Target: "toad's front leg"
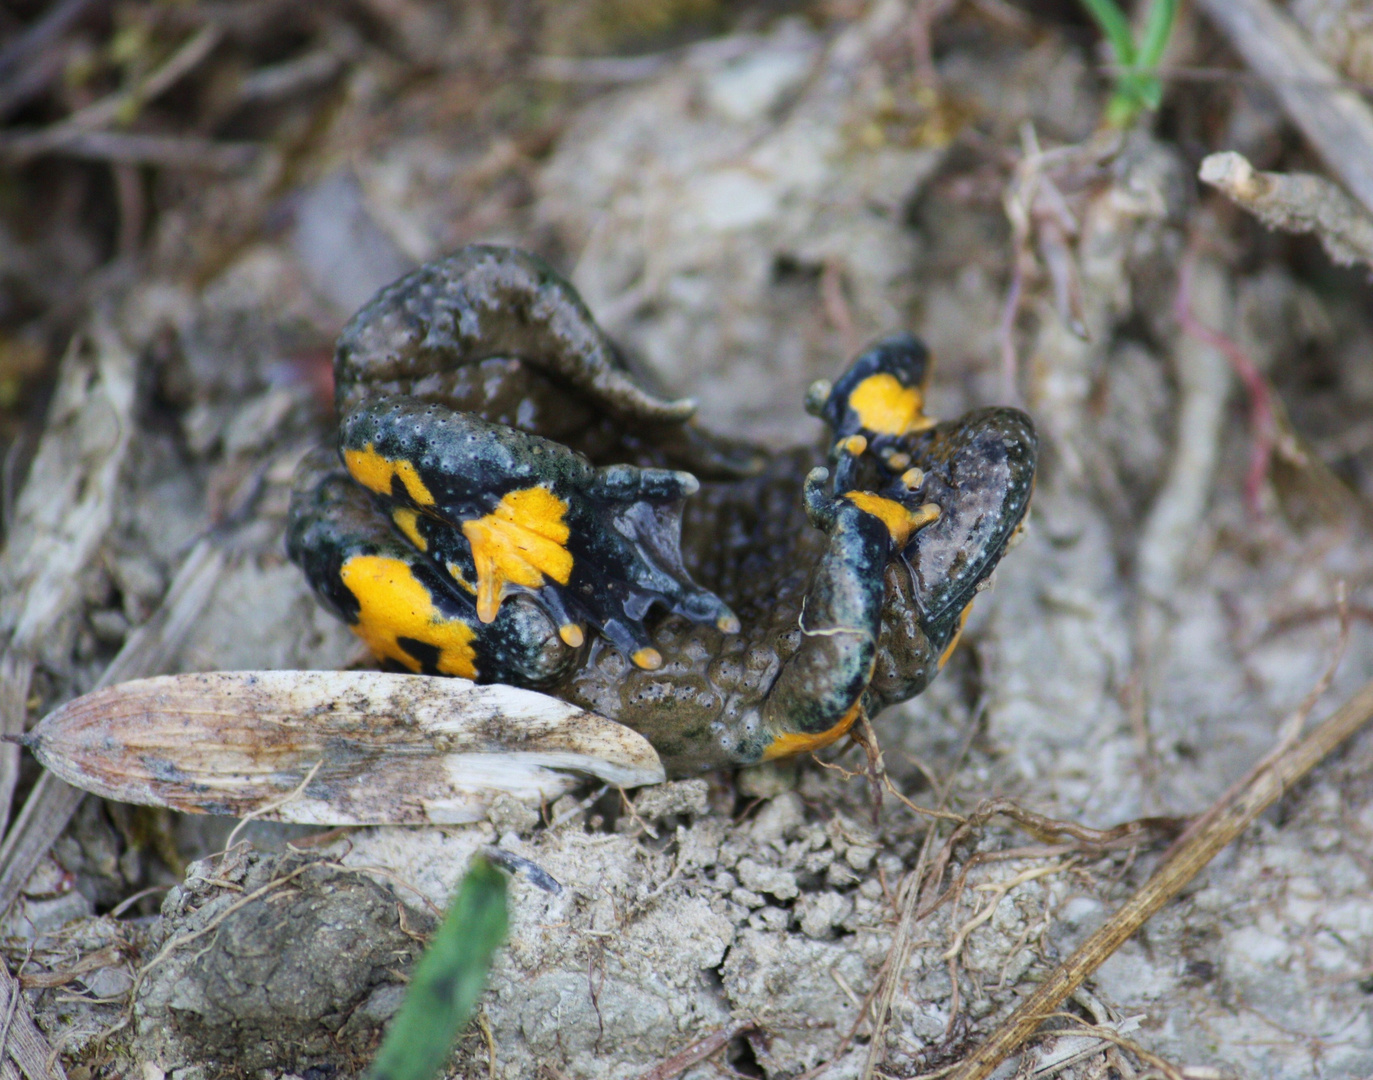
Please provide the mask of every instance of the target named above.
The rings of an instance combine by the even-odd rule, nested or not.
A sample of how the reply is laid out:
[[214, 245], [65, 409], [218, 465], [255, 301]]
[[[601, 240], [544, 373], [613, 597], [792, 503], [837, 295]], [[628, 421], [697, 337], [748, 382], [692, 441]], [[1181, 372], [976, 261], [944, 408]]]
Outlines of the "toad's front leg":
[[894, 555], [902, 550], [916, 531], [939, 518], [940, 508], [855, 490], [835, 497], [826, 492], [827, 470], [815, 468], [807, 478], [804, 497], [810, 523], [826, 533], [830, 541], [814, 571], [797, 623], [802, 637], [799, 647], [787, 658], [761, 706], [760, 718], [767, 737], [760, 757], [769, 759], [823, 747], [844, 735], [854, 724], [876, 665], [887, 593], [886, 570]]

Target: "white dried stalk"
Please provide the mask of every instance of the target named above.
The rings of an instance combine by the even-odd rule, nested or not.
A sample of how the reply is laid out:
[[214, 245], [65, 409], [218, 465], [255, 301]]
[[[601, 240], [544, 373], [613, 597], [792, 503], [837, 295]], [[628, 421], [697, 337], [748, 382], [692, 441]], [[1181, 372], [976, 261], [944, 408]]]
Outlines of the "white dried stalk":
[[1216, 187], [1233, 201], [1256, 216], [1269, 228], [1295, 233], [1315, 233], [1334, 262], [1346, 266], [1362, 263], [1373, 267], [1373, 217], [1332, 181], [1316, 175], [1301, 173], [1284, 174], [1255, 170], [1249, 161], [1235, 151], [1209, 155], [1201, 164], [1199, 176], [1202, 181]]
[[1373, 214], [1373, 110], [1357, 88], [1346, 84], [1335, 70], [1316, 55], [1302, 32], [1284, 10], [1268, 0], [1197, 0], [1197, 5], [1275, 95], [1288, 118], [1299, 129], [1332, 172], [1367, 211]]
[[555, 800], [588, 775], [628, 788], [663, 781], [662, 763], [648, 741], [627, 727], [540, 693], [503, 686], [479, 686], [466, 680], [367, 672], [262, 671], [190, 674], [137, 680], [94, 692], [57, 708], [24, 739], [42, 763], [66, 782], [110, 799], [178, 810], [326, 825], [457, 823], [481, 820], [493, 800], [503, 792], [534, 804]]
[[[63, 638], [56, 629], [80, 607], [80, 574], [95, 557], [113, 521], [120, 476], [134, 428], [136, 362], [132, 352], [105, 318], [96, 318], [88, 334], [76, 334], [63, 360], [43, 436], [15, 508], [0, 565], [0, 726], [0, 734], [17, 735], [24, 727], [34, 665]], [[18, 771], [18, 747], [0, 747], [0, 832], [7, 822]], [[63, 657], [47, 657], [57, 664]]]

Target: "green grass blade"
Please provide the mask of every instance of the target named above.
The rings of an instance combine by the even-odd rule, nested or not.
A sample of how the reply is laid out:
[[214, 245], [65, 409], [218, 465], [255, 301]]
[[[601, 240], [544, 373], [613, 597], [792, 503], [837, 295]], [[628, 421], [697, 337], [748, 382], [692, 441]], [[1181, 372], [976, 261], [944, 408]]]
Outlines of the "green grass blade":
[[1136, 57], [1132, 31], [1128, 18], [1113, 0], [1082, 0], [1083, 5], [1098, 25], [1110, 44], [1115, 56], [1116, 65], [1123, 68], [1134, 67]]
[[404, 1001], [367, 1076], [369, 1080], [433, 1080], [442, 1070], [484, 987], [494, 954], [507, 933], [506, 878], [483, 857], [475, 856], [440, 929], [417, 964]]
[[1161, 60], [1170, 38], [1178, 7], [1177, 0], [1153, 0], [1147, 19], [1143, 40], [1138, 51], [1138, 63], [1139, 67], [1152, 73]]

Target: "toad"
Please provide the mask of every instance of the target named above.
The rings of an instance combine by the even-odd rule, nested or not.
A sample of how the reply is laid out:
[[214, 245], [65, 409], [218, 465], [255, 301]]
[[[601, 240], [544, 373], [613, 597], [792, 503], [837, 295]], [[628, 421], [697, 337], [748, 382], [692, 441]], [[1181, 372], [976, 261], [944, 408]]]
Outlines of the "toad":
[[382, 290], [345, 326], [335, 356], [338, 449], [306, 459], [293, 489], [287, 548], [321, 601], [393, 669], [535, 688], [625, 724], [649, 738], [672, 776], [821, 749], [849, 731], [857, 719], [923, 692], [954, 650], [972, 602], [1023, 524], [1033, 487], [1037, 442], [1031, 419], [1015, 408], [982, 408], [940, 423], [924, 414], [932, 361], [916, 337], [896, 334], [867, 348], [836, 380], [812, 385], [805, 406], [829, 425], [823, 449], [771, 452], [711, 433], [693, 418], [693, 402], [669, 400], [645, 390], [572, 287], [530, 253], [473, 245], [422, 267]]

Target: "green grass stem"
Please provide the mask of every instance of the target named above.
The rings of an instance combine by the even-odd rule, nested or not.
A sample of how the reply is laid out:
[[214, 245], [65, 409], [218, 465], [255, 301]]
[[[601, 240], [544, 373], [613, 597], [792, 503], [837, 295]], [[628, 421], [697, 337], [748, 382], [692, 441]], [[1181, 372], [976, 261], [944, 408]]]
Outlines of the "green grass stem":
[[508, 925], [505, 876], [483, 857], [475, 855], [441, 927], [416, 966], [403, 1003], [392, 1022], [382, 1046], [367, 1075], [368, 1080], [431, 1080], [440, 1074], [484, 987], [495, 953], [505, 937]]

